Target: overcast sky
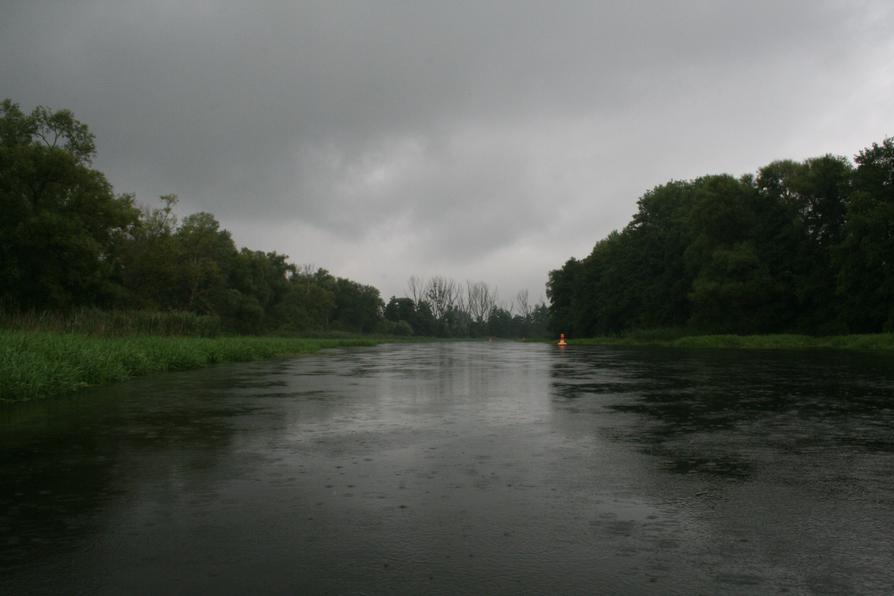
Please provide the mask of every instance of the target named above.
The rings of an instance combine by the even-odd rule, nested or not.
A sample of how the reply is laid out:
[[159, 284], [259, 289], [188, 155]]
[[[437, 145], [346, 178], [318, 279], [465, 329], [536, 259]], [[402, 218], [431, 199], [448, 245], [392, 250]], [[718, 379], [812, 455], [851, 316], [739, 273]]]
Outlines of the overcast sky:
[[178, 193], [183, 214], [202, 210], [214, 213], [241, 246], [287, 253], [297, 264], [310, 263], [379, 288], [385, 297], [404, 294], [407, 277], [440, 275], [495, 284], [504, 300], [526, 287], [535, 299], [543, 295], [547, 273], [571, 257], [585, 257], [597, 240], [628, 222], [640, 194], [660, 183], [712, 173], [745, 174], [777, 158], [802, 159], [830, 152], [849, 156], [894, 132], [894, 3], [883, 1], [508, 1], [346, 1], [0, 0], [0, 92], [29, 110], [38, 104], [71, 109], [97, 135], [97, 165], [120, 192], [134, 192], [141, 204], [156, 204], [159, 194]]

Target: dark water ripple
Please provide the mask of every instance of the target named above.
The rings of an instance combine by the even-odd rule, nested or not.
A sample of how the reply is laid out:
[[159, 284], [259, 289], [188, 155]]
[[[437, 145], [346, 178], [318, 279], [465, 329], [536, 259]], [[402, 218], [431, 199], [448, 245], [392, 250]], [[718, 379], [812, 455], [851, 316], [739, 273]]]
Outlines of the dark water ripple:
[[868, 354], [585, 348], [499, 343], [452, 343], [378, 348], [156, 376], [55, 401], [0, 408], [0, 593], [366, 593], [705, 593], [892, 593], [894, 572], [894, 359]]

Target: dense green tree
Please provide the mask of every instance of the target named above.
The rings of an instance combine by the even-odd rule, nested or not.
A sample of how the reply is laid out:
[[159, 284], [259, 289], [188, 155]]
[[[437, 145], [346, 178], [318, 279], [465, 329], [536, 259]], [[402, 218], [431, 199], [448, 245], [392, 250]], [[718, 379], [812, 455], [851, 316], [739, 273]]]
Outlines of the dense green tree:
[[176, 260], [174, 266], [176, 271], [174, 292], [177, 302], [187, 310], [205, 314], [218, 312], [225, 302], [229, 274], [236, 264], [238, 252], [229, 232], [220, 228], [219, 222], [209, 213], [202, 212], [187, 216], [175, 233]]
[[552, 330], [584, 335], [605, 334], [654, 327], [688, 327], [694, 331], [751, 333], [775, 331], [822, 333], [894, 329], [894, 267], [889, 256], [894, 253], [893, 145], [890, 138], [859, 153], [855, 168], [844, 158], [829, 155], [800, 162], [779, 160], [760, 169], [754, 177], [709, 176], [686, 182], [671, 182], [649, 191], [639, 200], [637, 212], [628, 226], [596, 243], [591, 254], [581, 261], [572, 260], [550, 274], [548, 286]]
[[177, 203], [177, 195], [166, 195], [161, 197], [163, 207], [155, 209], [144, 208], [137, 224], [133, 229], [128, 240], [122, 247], [122, 280], [125, 287], [132, 307], [154, 310], [175, 308], [179, 305], [173, 293], [176, 282], [177, 274], [175, 266], [178, 256], [178, 251], [174, 236], [178, 223], [174, 210]]
[[828, 155], [803, 162], [783, 161], [774, 162], [759, 170], [755, 183], [759, 192], [771, 207], [786, 211], [772, 223], [786, 238], [771, 238], [773, 245], [766, 247], [777, 254], [765, 254], [765, 260], [776, 265], [786, 264], [790, 271], [793, 307], [797, 312], [791, 326], [797, 330], [827, 333], [836, 333], [845, 329], [839, 302], [836, 295], [836, 272], [832, 254], [842, 239], [853, 168], [847, 160], [841, 157]]
[[[293, 275], [290, 279], [286, 292], [273, 308], [273, 313], [280, 328], [285, 331], [294, 332], [305, 332], [309, 331], [320, 332], [328, 329], [335, 305], [334, 291], [318, 282], [320, 278], [315, 274], [305, 272]], [[319, 270], [324, 272], [325, 277], [331, 277], [323, 270]]]
[[793, 210], [795, 216], [805, 227], [812, 241], [819, 246], [832, 246], [840, 241], [846, 213], [846, 198], [850, 191], [850, 185], [853, 169], [850, 163], [843, 157], [828, 155], [822, 157], [809, 159], [802, 163], [787, 160], [774, 162], [760, 169], [755, 183], [762, 195]]
[[91, 167], [96, 148], [92, 133], [68, 111], [39, 107], [27, 113], [7, 99], [0, 106], [0, 308], [61, 310], [83, 306], [181, 310], [218, 317], [226, 329], [243, 333], [340, 331], [451, 336], [490, 335], [521, 337], [563, 332], [580, 336], [673, 326], [716, 332], [796, 331], [813, 333], [894, 330], [894, 139], [870, 146], [855, 157], [856, 168], [845, 158], [828, 155], [803, 161], [779, 160], [743, 177], [711, 176], [663, 184], [642, 195], [630, 224], [596, 243], [591, 253], [581, 260], [571, 259], [548, 276], [547, 293], [551, 304], [531, 306], [523, 293], [508, 307], [498, 303], [496, 289], [482, 282], [461, 284], [443, 277], [410, 280], [411, 298], [392, 298], [385, 307], [376, 288], [334, 276], [324, 269], [299, 271], [284, 255], [238, 248], [213, 215], [199, 212], [179, 220], [174, 212], [176, 195], [164, 195], [161, 208], [137, 210], [132, 195], [116, 195], [103, 175]]
[[272, 331], [281, 325], [274, 312], [277, 305], [283, 300], [289, 289], [289, 277], [295, 273], [295, 266], [289, 263], [287, 257], [274, 252], [266, 253], [243, 248], [238, 254], [229, 272], [228, 288], [222, 301], [218, 306], [218, 311], [226, 327], [245, 333], [255, 330]]
[[384, 310], [384, 315], [385, 319], [395, 322], [401, 321], [405, 321], [412, 325], [412, 322], [415, 318], [415, 305], [412, 299], [407, 297], [400, 298], [392, 296], [389, 301]]
[[764, 199], [749, 178], [738, 179], [728, 176], [711, 176], [696, 180], [691, 218], [691, 242], [684, 256], [693, 278], [690, 298], [692, 313], [690, 321], [697, 328], [723, 332], [760, 332], [789, 329], [797, 306], [793, 301], [793, 261], [797, 259], [797, 235], [785, 235], [792, 229], [788, 211], [776, 201]]
[[378, 290], [371, 286], [365, 285], [343, 278], [337, 278], [335, 289], [335, 308], [333, 316], [333, 326], [340, 330], [370, 333], [375, 330], [378, 322], [381, 318], [383, 306]]
[[94, 149], [93, 136], [66, 110], [54, 112], [40, 106], [27, 115], [8, 99], [0, 103], [0, 213], [0, 301], [13, 308], [42, 309], [61, 309], [90, 304], [111, 305], [122, 296], [118, 283], [120, 246], [139, 216], [130, 196], [116, 196], [104, 176], [90, 167]]
[[580, 262], [572, 258], [565, 263], [561, 269], [550, 271], [547, 284], [546, 293], [550, 303], [549, 307], [550, 317], [550, 329], [554, 334], [563, 333], [574, 335], [576, 331], [573, 322], [576, 315], [587, 309], [579, 307], [575, 298], [578, 291], [578, 275], [580, 268]]
[[495, 306], [489, 315], [487, 322], [487, 335], [497, 337], [512, 337], [515, 333], [513, 317], [511, 313], [506, 309], [499, 306]]
[[424, 301], [420, 301], [416, 306], [416, 312], [413, 321], [413, 327], [415, 335], [426, 336], [435, 336], [438, 329], [438, 323], [428, 302]]
[[523, 329], [520, 335], [524, 338], [544, 338], [550, 336], [550, 314], [548, 306], [544, 303], [535, 305], [526, 321], [526, 325]]
[[635, 283], [627, 289], [638, 296], [638, 316], [625, 326], [646, 328], [685, 325], [690, 317], [690, 304], [688, 296], [692, 283], [693, 276], [686, 266], [684, 257], [690, 238], [689, 218], [694, 198], [693, 183], [674, 181], [658, 187], [646, 193], [638, 202], [638, 209], [625, 231], [633, 247], [635, 263], [631, 266], [631, 274], [635, 275]]
[[381, 319], [382, 306], [377, 289], [331, 275], [324, 270], [299, 272], [284, 255], [236, 248], [229, 232], [210, 213], [196, 213], [179, 220], [175, 213], [176, 195], [163, 195], [161, 208], [137, 210], [132, 195], [116, 196], [104, 176], [91, 167], [96, 145], [90, 130], [67, 110], [53, 111], [41, 106], [26, 114], [9, 99], [0, 103], [0, 246], [0, 307], [11, 309], [52, 310], [89, 306], [186, 311], [219, 317], [227, 330], [248, 333], [271, 331], [303, 332], [336, 329], [354, 332], [372, 332]]
[[881, 144], [874, 144], [856, 156], [857, 167], [853, 182], [854, 191], [849, 197], [842, 241], [835, 251], [835, 260], [838, 266], [839, 294], [846, 306], [846, 318], [852, 330], [860, 331], [894, 330], [894, 139], [888, 138]]
[[124, 285], [140, 307], [169, 310], [183, 310], [204, 314], [230, 314], [234, 309], [245, 308], [256, 310], [248, 306], [238, 288], [233, 287], [233, 282], [238, 280], [237, 270], [240, 265], [240, 256], [228, 231], [220, 229], [219, 223], [210, 213], [199, 213], [188, 216], [179, 222], [173, 212], [177, 199], [173, 194], [162, 197], [164, 208], [145, 211], [122, 251]]
[[[634, 288], [629, 286], [631, 274], [635, 273], [633, 246], [629, 241], [631, 234], [614, 232], [596, 244], [590, 255], [581, 262], [577, 273], [578, 285], [573, 296], [572, 325], [567, 332], [571, 335], [590, 335], [619, 332], [627, 328], [636, 312], [636, 303], [640, 295]], [[615, 291], [605, 291], [611, 287]]]

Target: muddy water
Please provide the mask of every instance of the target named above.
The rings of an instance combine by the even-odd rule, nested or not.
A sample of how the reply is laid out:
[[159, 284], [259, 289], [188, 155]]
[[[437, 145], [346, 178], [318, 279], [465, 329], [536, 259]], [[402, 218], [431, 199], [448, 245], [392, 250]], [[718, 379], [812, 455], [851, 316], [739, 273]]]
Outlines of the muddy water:
[[833, 352], [762, 352], [587, 348], [505, 343], [452, 343], [379, 347], [150, 377], [53, 401], [0, 408], [0, 593], [290, 593], [377, 594], [410, 593], [891, 593], [894, 581], [894, 361], [889, 357]]

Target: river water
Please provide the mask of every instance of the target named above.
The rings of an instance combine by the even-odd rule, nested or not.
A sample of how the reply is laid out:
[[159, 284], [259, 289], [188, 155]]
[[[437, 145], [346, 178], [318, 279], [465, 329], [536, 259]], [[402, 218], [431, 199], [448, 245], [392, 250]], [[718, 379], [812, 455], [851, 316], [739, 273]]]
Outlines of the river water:
[[52, 593], [153, 594], [636, 593], [889, 593], [894, 587], [894, 358], [863, 353], [605, 348], [495, 342], [392, 345], [153, 376], [60, 399], [0, 408], [0, 594]]

